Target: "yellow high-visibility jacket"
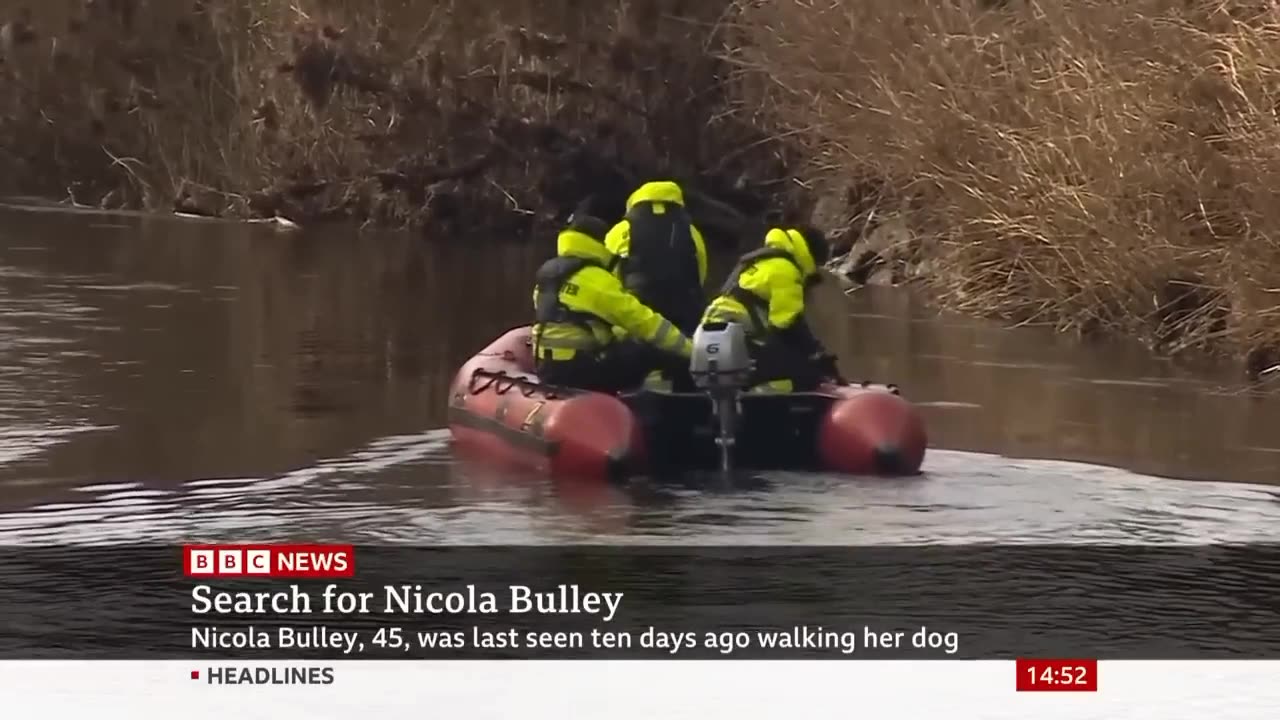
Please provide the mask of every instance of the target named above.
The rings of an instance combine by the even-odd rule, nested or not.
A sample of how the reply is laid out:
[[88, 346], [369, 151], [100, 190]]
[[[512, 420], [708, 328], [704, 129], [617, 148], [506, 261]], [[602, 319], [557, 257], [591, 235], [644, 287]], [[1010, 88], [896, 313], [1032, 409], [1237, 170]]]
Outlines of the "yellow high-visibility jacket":
[[763, 247], [744, 256], [730, 275], [720, 293], [709, 305], [703, 317], [703, 322], [728, 321], [743, 323], [754, 339], [762, 340], [771, 333], [788, 329], [804, 318], [806, 286], [818, 279], [820, 271], [805, 239], [799, 231], [775, 228], [768, 231]]
[[613, 272], [614, 257], [589, 229], [572, 225], [559, 233], [557, 257], [548, 261], [539, 269], [533, 298], [536, 320], [533, 330], [534, 352], [540, 360], [568, 360], [580, 352], [599, 353], [622, 335], [652, 344], [664, 350], [687, 358], [691, 352], [691, 341], [670, 322], [642, 303], [624, 288]]
[[[662, 214], [665, 209], [664, 202], [681, 208], [685, 207], [683, 192], [677, 183], [669, 181], [647, 182], [631, 194], [626, 203], [626, 209], [629, 214], [641, 204], [647, 204], [650, 210], [656, 214]], [[624, 259], [629, 257], [631, 252], [631, 221], [625, 218], [612, 227], [605, 239], [606, 247], [615, 255]], [[705, 286], [707, 271], [707, 252], [704, 238], [697, 226], [690, 222], [689, 229], [697, 264], [699, 284]]]

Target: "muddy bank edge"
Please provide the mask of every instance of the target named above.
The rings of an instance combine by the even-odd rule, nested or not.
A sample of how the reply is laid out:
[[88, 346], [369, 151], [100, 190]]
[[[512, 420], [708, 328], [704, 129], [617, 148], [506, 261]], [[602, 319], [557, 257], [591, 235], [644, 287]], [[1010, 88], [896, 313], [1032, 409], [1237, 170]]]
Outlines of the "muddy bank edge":
[[[3, 190], [87, 205], [312, 222], [331, 220], [423, 229], [434, 237], [476, 233], [516, 239], [547, 229], [588, 192], [602, 193], [618, 206], [638, 181], [671, 176], [690, 186], [695, 211], [721, 247], [740, 249], [766, 221], [810, 215], [854, 247], [835, 267], [851, 282], [920, 282], [945, 307], [1020, 323], [1049, 323], [1069, 332], [1133, 334], [1168, 352], [1205, 349], [1239, 355], [1255, 377], [1280, 361], [1280, 210], [1269, 189], [1280, 185], [1280, 127], [1262, 111], [1278, 104], [1262, 60], [1280, 52], [1266, 17], [1146, 0], [1122, 11], [1099, 1], [1045, 9], [1034, 3], [956, 3], [923, 9], [882, 2], [840, 4], [652, 1], [498, 0], [486, 4], [369, 2], [365, 0], [70, 1], [32, 5], [5, 3], [0, 45], [0, 162]], [[1213, 58], [1232, 57], [1231, 73]]]

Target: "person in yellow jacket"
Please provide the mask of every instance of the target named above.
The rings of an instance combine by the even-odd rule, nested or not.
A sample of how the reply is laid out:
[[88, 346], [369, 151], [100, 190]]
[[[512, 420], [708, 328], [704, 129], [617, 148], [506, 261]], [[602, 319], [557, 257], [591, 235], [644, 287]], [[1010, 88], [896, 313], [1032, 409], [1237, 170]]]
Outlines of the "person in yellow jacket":
[[627, 291], [613, 272], [616, 259], [602, 242], [609, 228], [605, 221], [577, 212], [557, 237], [557, 256], [543, 264], [537, 273], [533, 299], [536, 321], [531, 335], [536, 367], [540, 379], [548, 383], [605, 392], [616, 392], [640, 386], [651, 371], [665, 367], [687, 369], [692, 341], [665, 318]]
[[645, 304], [669, 319], [684, 333], [691, 335], [697, 326], [706, 304], [707, 251], [704, 238], [686, 210], [683, 191], [676, 182], [664, 180], [644, 183], [626, 201], [626, 216], [610, 230], [605, 240], [606, 247], [620, 259], [617, 272], [625, 287]]
[[828, 239], [815, 228], [790, 229], [772, 228], [766, 234], [764, 246], [743, 256], [728, 277], [718, 297], [713, 299], [702, 318], [703, 322], [736, 322], [745, 325], [755, 365], [753, 383], [760, 389], [778, 391], [811, 391], [825, 379], [842, 381], [834, 356], [827, 353], [811, 329], [805, 317], [806, 291], [820, 282], [822, 265], [830, 258]]

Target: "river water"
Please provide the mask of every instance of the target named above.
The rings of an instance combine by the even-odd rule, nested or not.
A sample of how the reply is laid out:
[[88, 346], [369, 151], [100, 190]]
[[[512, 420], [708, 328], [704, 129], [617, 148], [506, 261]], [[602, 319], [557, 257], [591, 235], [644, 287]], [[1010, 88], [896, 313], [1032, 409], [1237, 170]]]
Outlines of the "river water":
[[1192, 374], [1126, 346], [1078, 346], [1051, 333], [935, 317], [904, 290], [860, 291], [846, 303], [832, 287], [822, 299], [819, 331], [839, 350], [846, 375], [895, 383], [924, 408], [933, 444], [920, 479], [885, 481], [781, 473], [744, 477], [712, 486], [663, 478], [610, 490], [501, 475], [453, 463], [445, 421], [446, 388], [457, 365], [501, 331], [527, 321], [531, 272], [548, 247], [432, 241], [404, 234], [306, 230], [9, 206], [0, 210], [0, 543], [117, 542], [302, 538], [419, 543], [625, 542], [843, 544], [913, 542], [1189, 542], [1280, 539], [1280, 399], [1248, 393], [1229, 372]]

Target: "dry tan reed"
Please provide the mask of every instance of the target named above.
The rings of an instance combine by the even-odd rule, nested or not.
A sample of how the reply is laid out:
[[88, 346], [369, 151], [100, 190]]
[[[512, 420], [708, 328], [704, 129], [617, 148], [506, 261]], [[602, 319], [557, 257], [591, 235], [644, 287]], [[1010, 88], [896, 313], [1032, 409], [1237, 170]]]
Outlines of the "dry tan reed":
[[1253, 365], [1273, 364], [1280, 335], [1280, 120], [1280, 13], [1272, 2], [945, 0], [747, 0], [695, 3], [679, 0], [495, 0], [481, 4], [444, 0], [59, 0], [37, 4], [0, 0], [0, 190], [45, 195], [96, 205], [180, 209], [216, 214], [355, 219], [383, 224], [490, 225], [491, 234], [516, 236], [594, 190], [620, 196], [638, 178], [660, 172], [717, 186], [727, 195], [744, 186], [787, 198], [796, 147], [812, 161], [816, 184], [847, 195], [860, 230], [874, 223], [871, 210], [904, 214], [917, 236], [909, 249], [941, 301], [954, 308], [1084, 331], [1103, 329], [1146, 337], [1171, 349], [1210, 346], [1253, 352]]
[[931, 262], [924, 278], [947, 306], [1024, 322], [1053, 323], [1063, 329], [1102, 329], [1140, 335], [1173, 351], [1194, 347], [1228, 348], [1261, 365], [1280, 343], [1280, 14], [1274, 2], [1202, 2], [1191, 0], [1095, 0], [980, 2], [965, 0], [741, 1], [735, 21], [737, 40], [728, 55], [740, 67], [739, 90], [779, 131], [804, 142], [828, 183], [871, 177], [899, 201]]
[[[478, 4], [453, 0], [58, 0], [36, 7], [30, 19], [36, 37], [9, 52], [0, 73], [0, 162], [3, 190], [66, 197], [94, 205], [179, 209], [210, 214], [353, 218], [386, 224], [429, 223], [446, 235], [449, 225], [485, 223], [497, 234], [523, 235], [541, 216], [566, 211], [591, 189], [621, 196], [643, 175], [664, 174], [695, 178], [722, 160], [729, 150], [759, 138], [723, 113], [718, 60], [707, 52], [710, 31], [726, 4], [655, 0], [585, 3], [574, 0], [495, 0]], [[0, 23], [20, 16], [25, 0], [0, 0]], [[740, 154], [740, 165], [769, 154], [762, 149]]]

